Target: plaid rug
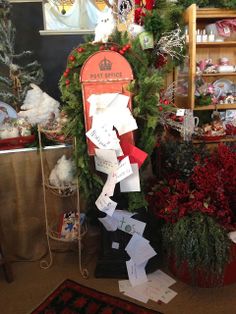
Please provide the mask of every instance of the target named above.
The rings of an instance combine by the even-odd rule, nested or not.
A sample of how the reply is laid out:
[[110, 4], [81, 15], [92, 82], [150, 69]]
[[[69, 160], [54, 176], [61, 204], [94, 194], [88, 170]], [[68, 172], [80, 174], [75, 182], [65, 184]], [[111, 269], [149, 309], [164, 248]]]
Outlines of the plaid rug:
[[157, 313], [161, 314], [160, 312], [152, 310], [142, 307], [130, 302], [112, 296], [81, 285], [71, 280], [67, 279], [51, 294], [43, 301], [41, 305], [36, 308], [31, 314], [100, 314], [146, 314]]

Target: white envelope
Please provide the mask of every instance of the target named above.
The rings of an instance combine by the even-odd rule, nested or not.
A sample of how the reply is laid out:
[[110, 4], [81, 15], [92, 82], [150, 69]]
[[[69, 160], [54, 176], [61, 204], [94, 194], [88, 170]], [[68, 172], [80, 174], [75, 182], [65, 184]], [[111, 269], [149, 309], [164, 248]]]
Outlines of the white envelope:
[[119, 163], [118, 162], [115, 150], [103, 149], [99, 149], [95, 148], [95, 166], [96, 170], [107, 174], [111, 173], [117, 168]]
[[129, 176], [121, 181], [120, 184], [120, 191], [123, 192], [137, 192], [141, 191], [140, 183], [140, 179], [139, 172], [138, 164], [131, 164], [132, 171], [133, 173]]
[[98, 209], [103, 212], [110, 216], [112, 216], [114, 212], [117, 205], [117, 203], [113, 201], [106, 195], [102, 192], [99, 196], [95, 203]]
[[114, 135], [115, 132], [108, 129], [106, 125], [103, 125], [103, 126], [96, 128], [91, 128], [87, 133], [86, 131], [86, 135], [98, 148], [105, 149], [118, 149], [119, 147], [119, 140], [116, 136], [116, 139]]
[[141, 236], [135, 233], [130, 240], [125, 249], [135, 264], [140, 265], [147, 261], [151, 258], [157, 254], [154, 249], [153, 249], [149, 243], [149, 241]]
[[107, 231], [116, 231], [118, 226], [118, 221], [112, 217], [109, 216], [109, 215], [105, 215], [107, 216], [103, 218], [98, 218], [98, 219], [103, 225]]
[[135, 264], [132, 260], [131, 258], [130, 260], [126, 262], [127, 270], [129, 279], [132, 286], [136, 286], [141, 284], [147, 282], [148, 279], [147, 278], [145, 269], [146, 263], [144, 263], [140, 265]]
[[117, 183], [126, 178], [132, 174], [132, 169], [129, 158], [127, 155], [125, 158], [121, 160], [117, 169], [116, 172], [117, 179]]
[[113, 172], [108, 175], [108, 176], [105, 184], [102, 191], [104, 195], [105, 194], [109, 196], [113, 196], [115, 188], [116, 182], [116, 174]]

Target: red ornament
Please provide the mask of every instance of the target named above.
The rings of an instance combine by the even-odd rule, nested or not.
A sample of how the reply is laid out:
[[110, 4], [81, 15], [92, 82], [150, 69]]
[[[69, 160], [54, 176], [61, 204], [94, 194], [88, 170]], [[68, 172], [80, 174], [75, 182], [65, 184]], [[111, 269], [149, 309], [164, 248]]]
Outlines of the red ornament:
[[111, 46], [110, 49], [112, 51], [116, 51], [116, 48], [113, 46]]
[[131, 48], [131, 46], [132, 45], [129, 44], [125, 45], [125, 46], [127, 50]]
[[67, 85], [71, 84], [70, 83], [70, 80], [68, 78], [65, 83]]
[[69, 73], [71, 69], [70, 68], [66, 68], [65, 72], [68, 73]]
[[104, 47], [103, 45], [99, 47], [100, 52], [101, 51], [105, 49], [105, 45]]
[[85, 51], [84, 48], [80, 47], [77, 49], [77, 52], [81, 53]]
[[169, 105], [169, 101], [168, 100], [164, 100], [164, 104], [167, 105]]
[[67, 77], [69, 73], [65, 71], [63, 74], [64, 77]]
[[69, 59], [70, 61], [74, 61], [75, 60], [75, 56], [71, 55], [70, 54]]
[[161, 106], [159, 106], [159, 111], [163, 111], [163, 107]]
[[125, 52], [123, 50], [119, 50], [119, 53], [122, 55], [124, 55]]

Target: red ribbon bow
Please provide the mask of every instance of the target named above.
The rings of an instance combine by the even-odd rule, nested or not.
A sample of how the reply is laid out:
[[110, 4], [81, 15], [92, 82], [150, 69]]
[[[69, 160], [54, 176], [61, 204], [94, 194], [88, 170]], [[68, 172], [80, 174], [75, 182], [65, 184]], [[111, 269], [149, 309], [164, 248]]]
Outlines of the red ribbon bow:
[[135, 5], [146, 9], [147, 10], [152, 10], [155, 3], [155, 0], [135, 0]]
[[143, 25], [143, 18], [146, 14], [145, 13], [146, 10], [152, 10], [155, 3], [155, 0], [135, 0], [135, 5], [136, 7], [134, 15], [134, 21], [136, 24]]

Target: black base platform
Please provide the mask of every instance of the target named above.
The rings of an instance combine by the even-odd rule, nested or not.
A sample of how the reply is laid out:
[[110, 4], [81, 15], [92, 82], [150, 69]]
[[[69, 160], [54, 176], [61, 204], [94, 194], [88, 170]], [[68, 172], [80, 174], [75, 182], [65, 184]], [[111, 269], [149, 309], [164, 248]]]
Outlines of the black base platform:
[[[95, 278], [119, 278], [123, 279], [128, 278], [126, 263], [130, 258], [125, 249], [132, 236], [131, 235], [120, 230], [117, 230], [113, 232], [106, 230], [101, 224], [102, 243], [101, 252], [98, 259], [95, 271]], [[153, 228], [152, 218], [148, 214], [145, 209], [141, 209], [141, 210], [131, 218], [147, 223], [143, 236], [150, 241], [150, 244], [158, 254], [149, 260], [146, 266], [146, 272], [150, 273], [154, 271], [160, 267], [161, 262], [160, 245], [160, 241], [155, 241], [158, 231]], [[112, 249], [112, 245], [113, 241], [119, 243], [119, 249]]]

